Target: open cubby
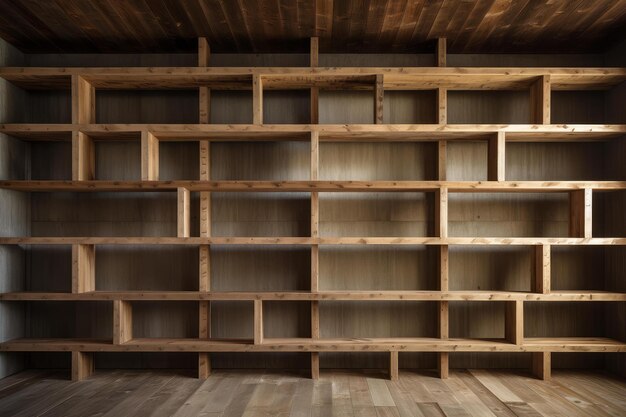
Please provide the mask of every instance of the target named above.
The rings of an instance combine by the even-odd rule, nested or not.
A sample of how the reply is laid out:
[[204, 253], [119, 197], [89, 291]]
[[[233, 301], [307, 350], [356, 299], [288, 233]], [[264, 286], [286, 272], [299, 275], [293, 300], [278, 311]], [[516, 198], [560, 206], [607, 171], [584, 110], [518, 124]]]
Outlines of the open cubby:
[[613, 303], [589, 302], [564, 302], [560, 303], [538, 302], [525, 304], [524, 313], [524, 333], [527, 338], [595, 338], [612, 337], [607, 324]]
[[488, 144], [487, 140], [469, 140], [465, 140], [447, 141], [447, 152], [446, 179], [450, 181], [484, 181], [488, 179]]
[[452, 90], [448, 92], [448, 123], [455, 124], [530, 124], [530, 95], [528, 90], [508, 91], [491, 90], [487, 91], [477, 90], [473, 91]]
[[26, 329], [26, 337], [31, 338], [56, 339], [81, 338], [111, 340], [113, 332], [113, 316], [111, 303], [102, 301], [73, 301], [67, 302], [46, 301], [42, 302], [26, 302], [26, 314], [28, 318]]
[[198, 338], [198, 320], [199, 318], [197, 302], [159, 301], [131, 301], [132, 317], [132, 332], [133, 338], [159, 338], [192, 339]]
[[451, 338], [474, 339], [495, 339], [504, 340], [505, 336], [506, 314], [506, 302], [482, 302], [460, 301], [453, 301], [449, 303], [449, 335]]
[[234, 142], [211, 142], [211, 180], [270, 180], [275, 181], [298, 180], [308, 180], [310, 176], [310, 143], [306, 141], [254, 141]]
[[322, 142], [320, 146], [319, 167], [321, 180], [370, 181], [380, 181], [385, 180], [408, 181], [436, 180], [436, 166], [433, 161], [437, 159], [437, 147], [435, 142]]
[[483, 237], [569, 237], [569, 221], [570, 213], [568, 193], [451, 193], [449, 197], [449, 236], [462, 237], [470, 236]]
[[554, 245], [551, 249], [551, 286], [553, 291], [604, 291], [622, 293], [626, 293], [626, 284], [618, 269], [613, 266], [615, 262], [625, 258], [626, 252], [623, 247], [600, 246], [560, 247]]
[[171, 123], [175, 124], [196, 123], [198, 119], [198, 90], [106, 90], [96, 89], [96, 123]]
[[534, 252], [532, 248], [527, 246], [466, 246], [457, 245], [449, 247], [449, 288], [453, 291], [520, 291], [527, 292], [531, 291], [532, 274], [534, 262]]
[[320, 312], [320, 332], [322, 338], [404, 338], [437, 337], [437, 304], [433, 302], [389, 301], [321, 301], [319, 306]]
[[396, 192], [392, 193], [358, 193], [321, 193], [319, 198], [320, 236], [325, 237], [352, 236], [366, 236], [414, 237], [429, 236], [433, 226], [433, 204], [427, 193]]
[[210, 251], [211, 263], [211, 286], [213, 291], [246, 291], [255, 292], [310, 291], [310, 265], [311, 259], [309, 247], [291, 246], [239, 246], [211, 245]]
[[437, 277], [437, 248], [425, 246], [390, 246], [321, 246], [319, 256], [319, 282], [320, 290], [325, 291], [339, 290], [344, 291], [378, 291], [391, 290], [402, 291], [437, 290], [439, 285]]
[[290, 236], [297, 237], [310, 235], [310, 198], [309, 193], [218, 193], [211, 193], [212, 227], [213, 236], [222, 236], [261, 237], [269, 236], [280, 237]]

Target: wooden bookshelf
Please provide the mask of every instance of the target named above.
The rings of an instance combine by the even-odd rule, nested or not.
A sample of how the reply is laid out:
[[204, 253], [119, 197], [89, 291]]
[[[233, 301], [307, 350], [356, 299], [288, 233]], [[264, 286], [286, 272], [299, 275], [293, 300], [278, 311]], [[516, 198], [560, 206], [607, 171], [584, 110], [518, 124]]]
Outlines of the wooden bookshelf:
[[[626, 68], [445, 68], [445, 42], [437, 60], [439, 68], [318, 68], [317, 41], [312, 39], [310, 67], [209, 68], [210, 48], [203, 39], [199, 42], [199, 67], [127, 68], [0, 68], [0, 77], [24, 90], [71, 90], [72, 123], [8, 123], [0, 125], [0, 133], [31, 142], [71, 142], [71, 179], [9, 179], [0, 181], [0, 189], [31, 193], [99, 193], [175, 193], [175, 234], [168, 236], [2, 236], [0, 244], [32, 247], [54, 245], [71, 247], [71, 291], [13, 291], [0, 294], [0, 301], [29, 302], [103, 302], [112, 304], [112, 333], [108, 339], [74, 338], [23, 338], [0, 343], [0, 351], [33, 352], [72, 352], [72, 378], [81, 380], [93, 372], [93, 352], [198, 352], [198, 375], [205, 379], [211, 372], [211, 352], [311, 352], [311, 377], [319, 378], [320, 352], [389, 352], [390, 378], [398, 378], [399, 352], [437, 352], [439, 375], [447, 377], [451, 352], [532, 352], [534, 374], [548, 379], [552, 352], [626, 352], [626, 340], [609, 337], [527, 337], [524, 324], [525, 308], [534, 303], [626, 303], [626, 292], [604, 289], [555, 290], [551, 286], [551, 252], [554, 247], [625, 247], [626, 235], [595, 234], [595, 199], [626, 192], [626, 181], [616, 178], [577, 180], [512, 180], [507, 177], [507, 153], [514, 144], [609, 144], [624, 141], [625, 124], [550, 124], [551, 91], [608, 90], [626, 81]], [[436, 248], [436, 283], [428, 289], [340, 290], [321, 287], [323, 251], [345, 247], [386, 248], [397, 247]], [[458, 196], [481, 199], [491, 193], [525, 195], [560, 196], [567, 201], [567, 235], [498, 236], [457, 235], [458, 214], [452, 210]], [[101, 247], [138, 246], [188, 246], [197, 251], [198, 277], [194, 290], [98, 290], [97, 255]], [[428, 231], [423, 235], [328, 235], [323, 227], [327, 221], [325, 192], [335, 196], [416, 193], [428, 194]], [[308, 289], [280, 291], [224, 291], [214, 288], [211, 271], [214, 266], [214, 247], [238, 248], [303, 248], [310, 251], [310, 284]], [[328, 179], [320, 156], [328, 144], [411, 143], [433, 143], [435, 168], [432, 178], [416, 180], [352, 180]], [[436, 302], [436, 333], [430, 337], [328, 337], [321, 332], [323, 302]], [[217, 215], [213, 206], [221, 193], [279, 194], [304, 193], [308, 212], [304, 222], [309, 230], [301, 235], [221, 235], [213, 225]], [[263, 180], [231, 180], [211, 177], [211, 155], [216, 145], [243, 143], [305, 142], [310, 163], [306, 179]], [[183, 89], [198, 91], [199, 124], [121, 124], [97, 123], [95, 106], [98, 90], [160, 90]], [[534, 264], [527, 290], [458, 290], [450, 288], [450, 259], [456, 247], [487, 248], [530, 247]], [[457, 90], [528, 90], [532, 116], [529, 124], [448, 124], [448, 93]], [[169, 303], [186, 302], [197, 304], [198, 330], [196, 338], [146, 338], [133, 336], [134, 304], [145, 301]], [[319, 124], [319, 93], [327, 90], [363, 90], [373, 92], [373, 124]], [[503, 303], [503, 337], [494, 339], [451, 337], [452, 303]], [[386, 124], [384, 118], [385, 91], [435, 91], [436, 120], [431, 124]], [[140, 179], [97, 179], [95, 150], [99, 142], [130, 142], [139, 144]], [[264, 93], [269, 90], [310, 90], [311, 122], [306, 124], [264, 124]], [[305, 337], [274, 337], [267, 334], [267, 305], [276, 302], [310, 303], [310, 334]], [[212, 304], [219, 301], [247, 302], [252, 312], [252, 337], [228, 340], [212, 335]], [[251, 90], [252, 117], [251, 124], [209, 124], [213, 90]], [[486, 144], [485, 180], [451, 180], [447, 170], [452, 143], [477, 142]], [[187, 163], [199, 165], [198, 179], [162, 180], [159, 160], [162, 149], [169, 142], [197, 142], [198, 159]], [[193, 226], [194, 210], [199, 210], [197, 226]]]

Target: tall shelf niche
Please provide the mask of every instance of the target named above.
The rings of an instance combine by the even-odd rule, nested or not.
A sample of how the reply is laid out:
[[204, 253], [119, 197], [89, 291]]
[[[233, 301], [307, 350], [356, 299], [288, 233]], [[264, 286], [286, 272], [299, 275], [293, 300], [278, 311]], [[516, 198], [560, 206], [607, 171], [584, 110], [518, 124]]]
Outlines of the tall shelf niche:
[[[122, 367], [130, 361], [148, 366], [195, 367], [203, 379], [215, 368], [239, 366], [307, 369], [317, 379], [322, 367], [382, 368], [395, 380], [400, 368], [433, 368], [444, 379], [450, 367], [520, 367], [548, 379], [554, 353], [557, 366], [568, 366], [575, 351], [589, 352], [589, 367], [623, 361], [626, 338], [617, 325], [624, 318], [623, 257], [619, 253], [626, 243], [623, 213], [626, 186], [621, 158], [626, 127], [610, 111], [623, 93], [626, 70], [587, 68], [466, 68], [461, 78], [456, 68], [446, 68], [445, 41], [440, 41], [434, 58], [415, 57], [415, 63], [434, 61], [440, 69], [363, 67], [360, 56], [336, 68], [321, 68], [317, 40], [313, 38], [309, 57], [213, 57], [205, 40], [199, 40], [198, 67], [110, 68], [66, 68], [61, 72], [39, 68], [2, 68], [0, 75], [21, 95], [41, 86], [70, 98], [71, 119], [53, 116], [42, 125], [10, 114], [0, 131], [25, 147], [30, 168], [16, 169], [0, 183], [4, 191], [29, 198], [29, 227], [3, 235], [0, 244], [27, 260], [30, 269], [10, 271], [21, 282], [0, 294], [0, 303], [33, 312], [21, 335], [0, 344], [2, 352], [29, 352], [37, 366], [71, 366], [73, 379], [83, 379], [99, 367]], [[567, 120], [567, 125], [551, 123], [551, 116], [578, 118], [577, 100], [565, 103], [562, 98], [581, 89], [605, 101], [602, 119]], [[540, 324], [555, 309], [563, 309], [563, 320], [576, 323], [582, 310], [590, 320], [607, 320], [606, 330], [589, 332], [589, 323], [571, 327], [572, 333], [553, 332], [554, 323]], [[578, 261], [578, 251], [603, 274], [599, 284], [585, 276], [566, 272]], [[38, 332], [49, 321], [80, 313], [82, 320], [51, 334]], [[249, 67], [219, 67], [236, 61]], [[51, 302], [63, 308], [42, 312]]]

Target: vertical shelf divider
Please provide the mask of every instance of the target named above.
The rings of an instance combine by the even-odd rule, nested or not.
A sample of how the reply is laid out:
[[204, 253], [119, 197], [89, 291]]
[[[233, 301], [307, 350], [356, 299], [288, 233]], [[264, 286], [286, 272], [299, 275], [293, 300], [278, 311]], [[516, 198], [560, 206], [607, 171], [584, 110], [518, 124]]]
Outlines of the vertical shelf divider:
[[258, 125], [263, 124], [263, 87], [262, 78], [260, 74], [256, 73], [253, 76], [252, 84], [253, 90], [253, 124]]
[[[319, 172], [319, 131], [312, 131], [310, 138], [311, 142], [310, 147], [311, 154], [310, 171], [311, 180], [317, 180]], [[319, 244], [311, 244], [311, 292], [315, 293], [319, 291]], [[311, 191], [311, 224], [310, 226], [312, 238], [319, 238], [319, 193], [316, 191]], [[312, 339], [320, 339], [320, 333], [319, 301], [313, 300], [311, 303], [311, 335]], [[319, 378], [319, 352], [311, 352], [311, 376], [314, 380]]]
[[374, 124], [384, 124], [384, 78], [383, 74], [378, 74], [375, 76], [374, 97]]
[[253, 334], [254, 332], [254, 344], [259, 345], [263, 343], [264, 336], [263, 323], [263, 307], [262, 300], [257, 299], [253, 301], [254, 313]]
[[117, 345], [125, 343], [131, 340], [133, 336], [132, 333], [132, 306], [129, 301], [119, 300], [114, 300], [113, 333], [113, 343]]
[[72, 293], [81, 293], [94, 291], [96, 290], [95, 279], [95, 245], [83, 244], [72, 244]]
[[[310, 124], [319, 124], [319, 87], [310, 87]], [[310, 37], [310, 67], [317, 67], [319, 64], [319, 37]]]
[[141, 181], [159, 181], [159, 142], [157, 137], [149, 131], [145, 130], [141, 132]]
[[532, 374], [536, 377], [543, 380], [549, 380], [551, 377], [551, 352], [532, 352]]
[[[448, 191], [447, 187], [442, 187], [436, 192], [435, 201], [435, 237], [448, 238]], [[440, 291], [445, 292], [449, 291], [449, 249], [448, 245], [441, 245], [439, 248], [439, 261], [438, 265], [439, 273], [439, 287]], [[438, 311], [439, 337], [445, 340], [449, 338], [449, 301], [438, 301]], [[449, 377], [449, 352], [439, 352], [437, 365], [440, 378], [444, 379]]]
[[551, 124], [551, 82], [550, 75], [544, 75], [539, 77], [530, 87], [530, 104], [531, 124]]
[[570, 193], [570, 226], [569, 224], [570, 237], [591, 238], [592, 236], [592, 189], [586, 187], [585, 189], [572, 191]]
[[505, 165], [506, 161], [505, 154], [505, 149], [506, 143], [505, 132], [499, 130], [493, 137], [489, 139], [488, 154], [488, 181], [505, 181]]
[[[210, 267], [210, 245], [199, 245], [199, 292], [211, 292]], [[200, 237], [211, 238], [211, 193], [203, 190], [199, 193], [200, 203]], [[210, 159], [211, 143], [207, 140], [199, 140], [199, 181], [210, 181], [211, 163]], [[211, 306], [210, 301], [199, 301], [199, 338], [208, 340], [211, 336]], [[200, 86], [199, 91], [199, 124], [209, 124], [211, 116], [211, 89], [207, 86]], [[210, 47], [206, 38], [200, 37], [198, 41], [198, 67], [208, 67], [210, 63]], [[198, 355], [198, 378], [207, 379], [211, 373], [210, 353], [201, 351]]]
[[519, 300], [513, 301], [506, 301], [505, 310], [505, 339], [510, 343], [518, 345], [523, 344], [524, 334], [524, 320], [523, 301]]
[[390, 380], [393, 381], [397, 381], [399, 376], [399, 352], [397, 351], [390, 351], [389, 374]]
[[180, 186], [177, 190], [177, 237], [190, 237], [190, 190]]

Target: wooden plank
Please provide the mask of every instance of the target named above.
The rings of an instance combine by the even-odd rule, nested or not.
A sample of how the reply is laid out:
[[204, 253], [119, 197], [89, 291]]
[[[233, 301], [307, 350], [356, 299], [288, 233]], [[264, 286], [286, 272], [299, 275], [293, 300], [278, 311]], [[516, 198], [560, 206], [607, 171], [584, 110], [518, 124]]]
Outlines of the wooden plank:
[[141, 177], [142, 181], [158, 181], [159, 177], [159, 141], [155, 135], [148, 131], [141, 131]]
[[96, 289], [95, 276], [95, 245], [75, 244], [72, 247], [72, 293], [81, 293], [95, 291]]
[[570, 192], [570, 226], [569, 231], [571, 237], [592, 238], [592, 207], [593, 197], [591, 188], [585, 188], [585, 189], [573, 191]]
[[550, 75], [542, 75], [530, 86], [530, 107], [531, 123], [538, 124], [551, 124], [551, 88]]
[[437, 124], [447, 124], [447, 115], [448, 111], [447, 96], [447, 89], [439, 87], [441, 88], [437, 88]]
[[[312, 87], [310, 90], [310, 124], [319, 124], [319, 87]], [[317, 67], [319, 64], [319, 37], [310, 37], [310, 67]]]
[[82, 124], [91, 124], [96, 123], [95, 100], [95, 87], [80, 75], [72, 75], [71, 78], [72, 104], [72, 122]]
[[187, 238], [169, 237], [0, 237], [0, 244], [13, 245], [60, 245], [83, 244], [108, 245], [248, 245], [300, 245], [304, 246], [317, 245], [462, 245], [474, 245], [478, 246], [491, 245], [520, 245], [524, 246], [541, 245], [601, 245], [626, 245], [626, 238], [577, 238], [565, 237], [561, 238], [491, 237], [449, 237], [445, 238], [435, 237], [322, 237], [318, 238], [304, 237], [213, 237], [209, 238], [191, 237]]
[[190, 237], [190, 191], [186, 188], [180, 187], [177, 191], [177, 237]]
[[441, 187], [435, 193], [435, 236], [437, 237], [446, 238], [448, 235], [448, 187]]
[[113, 344], [118, 345], [126, 343], [133, 339], [132, 312], [132, 304], [128, 301], [114, 300], [113, 340]]
[[95, 180], [95, 148], [91, 137], [81, 132], [76, 131], [72, 133], [72, 179], [75, 181]]
[[319, 132], [311, 132], [311, 138], [310, 151], [311, 155], [310, 162], [310, 180], [318, 180], [319, 172]]
[[439, 289], [445, 292], [449, 291], [449, 247], [446, 245], [441, 245], [439, 248], [439, 260], [438, 264], [439, 268]]
[[89, 377], [94, 372], [95, 368], [94, 358], [94, 354], [89, 352], [73, 351], [71, 353], [71, 377], [72, 381], [81, 381]]
[[393, 351], [389, 352], [390, 356], [389, 365], [389, 377], [391, 381], [398, 381], [399, 373], [399, 352], [397, 351]]
[[512, 301], [516, 300], [532, 302], [609, 302], [626, 301], [626, 294], [615, 292], [589, 291], [553, 291], [547, 294], [513, 291], [436, 291], [426, 290], [410, 291], [406, 290], [400, 291], [393, 290], [365, 291], [349, 290], [351, 291], [281, 291], [277, 292], [265, 291], [258, 292], [234, 291], [98, 291], [78, 293], [44, 292], [10, 292], [0, 294], [0, 300], [9, 301], [41, 301], [120, 300], [132, 301], [137, 300], [172, 301], [243, 300], [304, 301], [349, 300], [394, 301]]
[[551, 250], [550, 245], [537, 245], [535, 248], [535, 274], [532, 289], [535, 292], [543, 294], [548, 294], [551, 290]]
[[447, 140], [439, 140], [438, 143], [438, 156], [437, 160], [438, 180], [441, 181], [447, 181]]
[[317, 352], [311, 352], [310, 356], [311, 364], [311, 379], [316, 380], [318, 380], [320, 376], [320, 372], [319, 353]]
[[210, 249], [209, 245], [199, 245], [199, 291], [202, 292], [210, 291], [211, 287], [211, 276]]
[[514, 344], [521, 345], [524, 343], [524, 320], [523, 301], [515, 300], [517, 301], [510, 301], [506, 302], [505, 315], [505, 339]]
[[600, 191], [626, 190], [626, 181], [505, 181], [501, 182], [489, 181], [323, 181], [319, 180], [315, 181], [209, 181], [182, 180], [170, 181], [121, 181], [95, 180], [89, 181], [41, 180], [9, 180], [0, 182], [0, 188], [24, 191], [69, 191], [73, 192], [132, 191], [175, 191], [179, 188], [185, 188], [193, 192], [211, 191], [288, 192], [370, 192], [399, 191], [430, 192], [437, 191], [441, 188], [447, 188], [449, 192], [474, 193], [547, 193], [577, 191], [586, 189]]
[[523, 344], [518, 345], [511, 343], [504, 339], [499, 340], [487, 339], [456, 339], [442, 340], [438, 338], [349, 338], [345, 339], [275, 338], [265, 338], [261, 344], [248, 339], [211, 340], [190, 338], [184, 339], [162, 338], [136, 338], [121, 344], [111, 343], [111, 340], [85, 339], [16, 339], [0, 343], [0, 351], [31, 352], [47, 351], [124, 352], [249, 352], [388, 352], [392, 350], [414, 352], [626, 352], [626, 343], [606, 338], [563, 337], [557, 338], [526, 338]]
[[384, 124], [384, 76], [381, 74], [377, 74], [375, 79], [374, 96], [374, 124]]
[[310, 40], [310, 67], [318, 67], [319, 65], [319, 38], [317, 37], [311, 37]]
[[489, 181], [505, 181], [505, 162], [506, 164], [505, 147], [506, 143], [505, 136], [505, 132], [499, 130], [493, 137], [489, 139], [488, 156], [488, 177]]
[[264, 340], [263, 319], [263, 308], [261, 300], [254, 300], [254, 344], [257, 345], [263, 344]]
[[447, 379], [449, 376], [449, 352], [439, 352], [438, 355], [437, 369], [439, 377], [439, 378], [443, 379]]
[[198, 67], [209, 67], [210, 55], [211, 55], [210, 46], [207, 39], [204, 37], [198, 37]]
[[533, 352], [532, 355], [532, 372], [534, 376], [538, 378], [543, 380], [547, 380], [551, 379], [551, 352]]
[[252, 86], [253, 86], [253, 124], [258, 125], [263, 124], [263, 81], [262, 77], [258, 74], [254, 74]]
[[437, 38], [437, 45], [435, 55], [436, 67], [446, 67], [447, 45], [447, 38]]
[[319, 305], [319, 301], [315, 300], [316, 301], [311, 301], [311, 329], [312, 339], [316, 339], [320, 338], [320, 320]]

